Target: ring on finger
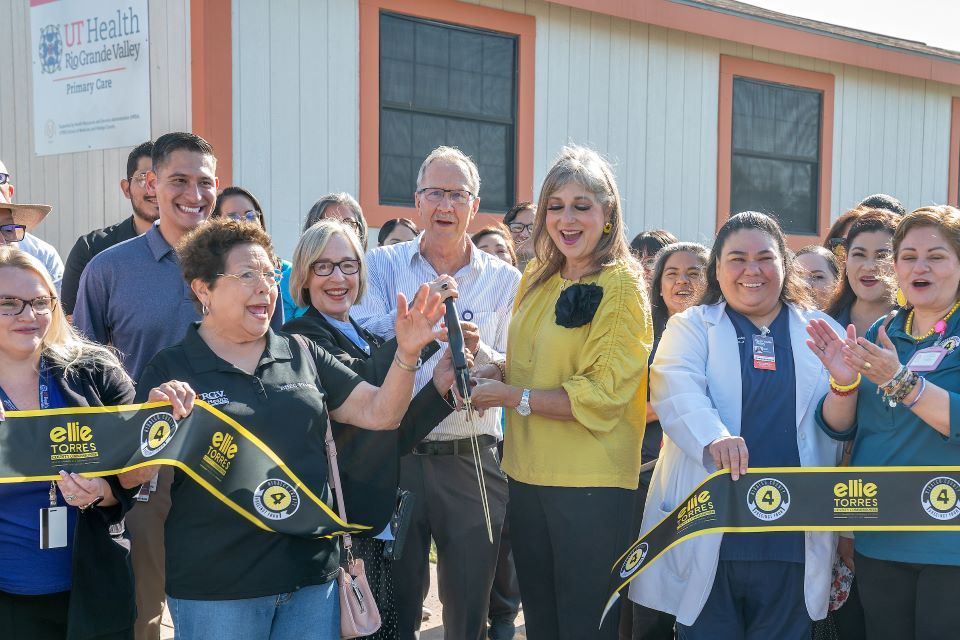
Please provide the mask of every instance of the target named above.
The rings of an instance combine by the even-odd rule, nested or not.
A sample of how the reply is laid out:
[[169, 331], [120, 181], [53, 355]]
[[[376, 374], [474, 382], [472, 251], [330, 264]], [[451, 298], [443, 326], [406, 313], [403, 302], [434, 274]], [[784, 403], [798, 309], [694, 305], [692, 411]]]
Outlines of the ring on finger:
[[865, 361], [862, 368], [865, 370], [870, 370], [872, 366], [870, 362], [866, 361]]
[[64, 496], [65, 500], [69, 502], [75, 501], [77, 496], [73, 495], [66, 495], [68, 496]]

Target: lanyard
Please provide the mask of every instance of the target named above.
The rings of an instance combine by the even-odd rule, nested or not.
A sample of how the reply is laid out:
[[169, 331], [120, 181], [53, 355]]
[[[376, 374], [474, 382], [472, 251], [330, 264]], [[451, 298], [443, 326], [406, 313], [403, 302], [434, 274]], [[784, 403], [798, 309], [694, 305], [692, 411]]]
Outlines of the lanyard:
[[[45, 359], [41, 356], [39, 365], [40, 373], [39, 379], [38, 400], [40, 409], [45, 410], [50, 408], [50, 381], [49, 372], [46, 366]], [[5, 391], [0, 386], [0, 399], [6, 411], [16, 411], [17, 409], [15, 405]], [[50, 481], [49, 502], [51, 508], [57, 506], [56, 484], [55, 481]]]

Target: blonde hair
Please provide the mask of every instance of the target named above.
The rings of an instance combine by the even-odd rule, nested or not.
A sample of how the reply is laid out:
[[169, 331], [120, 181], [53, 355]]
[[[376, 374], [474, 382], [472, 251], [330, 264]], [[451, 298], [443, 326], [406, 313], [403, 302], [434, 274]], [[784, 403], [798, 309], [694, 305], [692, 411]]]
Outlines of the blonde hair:
[[[96, 366], [123, 370], [120, 362], [112, 350], [83, 338], [67, 321], [60, 304], [50, 312], [50, 322], [46, 332], [41, 341], [41, 353], [51, 363], [63, 369], [65, 374], [76, 368]], [[17, 248], [4, 246], [0, 250], [0, 268], [13, 268], [31, 272], [42, 281], [50, 296], [56, 298], [56, 289], [45, 267], [37, 259]]]
[[479, 172], [477, 166], [472, 159], [456, 147], [444, 146], [438, 146], [424, 160], [419, 169], [417, 177], [417, 190], [423, 188], [423, 180], [427, 167], [433, 162], [439, 160], [458, 165], [465, 170], [468, 180], [468, 186], [475, 197], [479, 196], [480, 184]]
[[339, 221], [330, 219], [320, 219], [302, 234], [293, 253], [293, 262], [289, 285], [292, 298], [299, 307], [310, 306], [309, 283], [312, 273], [312, 267], [321, 257], [331, 237], [339, 234], [351, 245], [360, 263], [358, 291], [355, 303], [361, 299], [367, 287], [367, 269], [359, 238], [353, 229]]
[[547, 204], [550, 197], [566, 185], [574, 181], [595, 195], [609, 216], [610, 230], [602, 235], [593, 252], [593, 268], [591, 274], [615, 264], [622, 264], [635, 276], [640, 277], [641, 267], [632, 254], [625, 233], [620, 196], [611, 167], [597, 152], [585, 146], [564, 146], [558, 158], [545, 177], [541, 189], [536, 209], [532, 240], [537, 263], [523, 296], [542, 284], [560, 271], [566, 258], [549, 236], [546, 229]]

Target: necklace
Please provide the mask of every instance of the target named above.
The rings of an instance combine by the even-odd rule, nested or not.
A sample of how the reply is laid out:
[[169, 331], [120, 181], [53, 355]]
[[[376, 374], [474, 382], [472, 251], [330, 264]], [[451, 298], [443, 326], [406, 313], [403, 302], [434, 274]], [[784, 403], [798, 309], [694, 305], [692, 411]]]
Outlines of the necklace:
[[905, 322], [905, 331], [910, 337], [917, 341], [922, 341], [937, 333], [943, 334], [946, 330], [946, 323], [957, 310], [960, 306], [960, 301], [957, 301], [950, 310], [941, 320], [937, 321], [934, 325], [928, 332], [921, 336], [913, 336], [912, 329], [915, 309], [911, 309]]

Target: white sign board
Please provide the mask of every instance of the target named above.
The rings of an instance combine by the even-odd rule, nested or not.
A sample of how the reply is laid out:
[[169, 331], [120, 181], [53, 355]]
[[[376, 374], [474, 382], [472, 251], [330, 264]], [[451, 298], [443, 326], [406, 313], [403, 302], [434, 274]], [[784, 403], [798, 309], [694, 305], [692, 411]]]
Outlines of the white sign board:
[[147, 0], [30, 0], [33, 74], [33, 108], [36, 154], [47, 155], [120, 147], [133, 147], [151, 138]]

